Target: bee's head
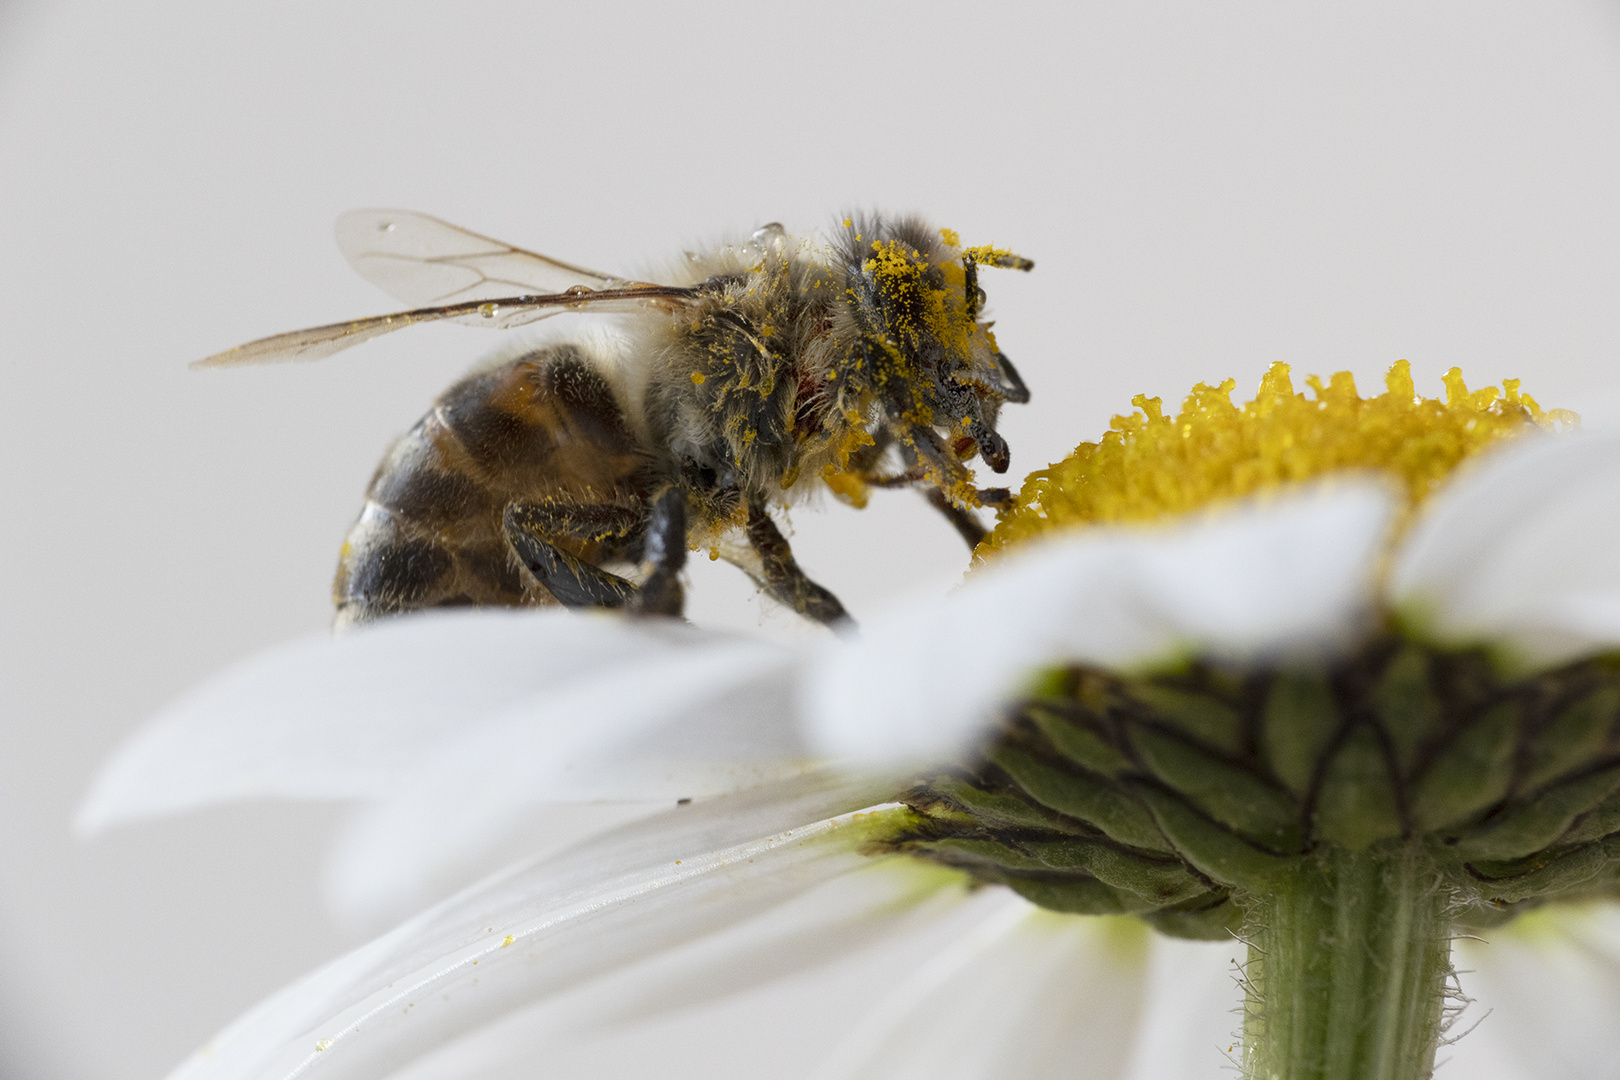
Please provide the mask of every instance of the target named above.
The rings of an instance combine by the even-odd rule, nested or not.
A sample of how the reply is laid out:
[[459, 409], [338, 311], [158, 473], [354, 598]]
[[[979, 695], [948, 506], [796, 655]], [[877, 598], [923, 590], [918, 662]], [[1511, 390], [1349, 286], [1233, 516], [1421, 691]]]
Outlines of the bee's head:
[[979, 452], [996, 473], [1008, 467], [1008, 446], [994, 428], [1001, 403], [1026, 401], [1029, 395], [1014, 369], [997, 348], [988, 322], [980, 319], [985, 294], [978, 284], [978, 268], [984, 265], [1030, 270], [1034, 262], [1008, 252], [987, 247], [964, 248], [951, 230], [934, 231], [916, 219], [844, 219], [842, 241], [847, 295], [853, 314], [868, 385], [897, 436], [932, 458], [926, 447], [948, 447], [957, 462]]

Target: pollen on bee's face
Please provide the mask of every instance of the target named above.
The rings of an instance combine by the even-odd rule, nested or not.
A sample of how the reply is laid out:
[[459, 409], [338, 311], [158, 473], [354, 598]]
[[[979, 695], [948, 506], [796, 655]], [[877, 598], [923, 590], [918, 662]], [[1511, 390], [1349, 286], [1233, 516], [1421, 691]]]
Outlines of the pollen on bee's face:
[[1545, 411], [1510, 378], [1501, 386], [1469, 391], [1458, 368], [1446, 373], [1444, 401], [1417, 396], [1407, 360], [1391, 366], [1384, 394], [1362, 399], [1349, 372], [1340, 372], [1326, 382], [1313, 375], [1306, 380], [1312, 395], [1294, 391], [1288, 364], [1273, 364], [1252, 401], [1237, 406], [1229, 400], [1236, 380], [1196, 385], [1177, 416], [1164, 416], [1161, 399], [1139, 395], [1132, 400], [1136, 413], [1114, 417], [1111, 429], [1096, 443], [1083, 443], [1064, 461], [1031, 475], [1014, 503], [978, 551], [983, 556], [1053, 528], [1159, 520], [1341, 470], [1375, 470], [1393, 478], [1406, 497], [1408, 512], [1434, 491], [1461, 462], [1497, 442], [1537, 428], [1556, 429], [1574, 424], [1578, 418], [1566, 410]]
[[862, 267], [874, 279], [887, 307], [888, 330], [896, 340], [914, 348], [926, 341], [937, 344], [950, 355], [964, 355], [978, 326], [964, 303], [965, 273], [962, 265], [952, 262], [936, 268], [921, 260], [911, 249], [897, 241], [871, 243], [872, 255]]

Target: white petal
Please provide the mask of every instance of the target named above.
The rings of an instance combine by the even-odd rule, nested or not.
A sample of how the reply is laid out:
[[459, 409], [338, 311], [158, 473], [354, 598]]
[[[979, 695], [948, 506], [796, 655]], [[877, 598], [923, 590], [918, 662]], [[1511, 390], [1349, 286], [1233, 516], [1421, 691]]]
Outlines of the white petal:
[[[856, 850], [870, 833], [865, 814], [818, 820], [818, 811], [850, 801], [846, 791], [740, 801], [706, 814], [701, 808], [640, 823], [566, 857], [497, 877], [439, 906], [272, 997], [213, 1040], [172, 1075], [174, 1080], [246, 1080], [296, 1076], [336, 1078], [380, 1076], [515, 1009], [735, 923], [867, 862]], [[815, 822], [782, 831], [782, 822]]]
[[1581, 909], [1548, 908], [1499, 929], [1481, 933], [1486, 942], [1460, 941], [1454, 954], [1464, 992], [1475, 998], [1460, 1026], [1466, 1029], [1478, 1017], [1478, 1027], [1438, 1054], [1438, 1060], [1451, 1059], [1441, 1076], [1505, 1080], [1557, 1077], [1561, 1080], [1612, 1080], [1620, 1067], [1620, 907], [1604, 905]]
[[1148, 1008], [1136, 1032], [1128, 1080], [1161, 1080], [1170, 1076], [1183, 1080], [1230, 1080], [1241, 1055], [1239, 1035], [1242, 1024], [1242, 992], [1238, 983], [1238, 963], [1246, 957], [1246, 948], [1239, 942], [1198, 942], [1154, 936], [1145, 992]]
[[718, 641], [668, 657], [616, 664], [571, 687], [533, 695], [447, 747], [405, 783], [399, 795], [361, 810], [338, 843], [329, 877], [330, 895], [351, 916], [423, 895], [425, 887], [446, 868], [499, 846], [529, 816], [534, 803], [699, 798], [745, 789], [807, 772], [808, 755], [787, 705], [790, 654], [762, 643]]
[[1078, 1075], [1104, 1080], [1121, 1076], [1128, 1063], [1142, 1002], [1145, 945], [1140, 925], [1044, 913], [1004, 890], [987, 890], [980, 896], [978, 923], [893, 984], [874, 1002], [863, 1023], [853, 1030], [811, 1076], [812, 1080], [985, 1080], [1001, 1077], [1060, 1080]]
[[320, 881], [325, 910], [355, 941], [371, 938], [475, 883], [518, 863], [532, 864], [558, 856], [592, 839], [669, 811], [674, 804], [671, 800], [562, 804], [537, 802], [511, 821], [504, 841], [480, 843], [452, 860], [443, 860], [434, 868], [426, 868], [405, 886], [396, 878], [386, 887], [361, 879], [364, 867], [385, 853], [363, 852], [352, 862], [354, 814], [337, 830], [334, 842], [328, 845]]
[[92, 831], [117, 822], [171, 813], [218, 801], [263, 796], [324, 799], [384, 796], [457, 737], [498, 716], [515, 702], [535, 694], [554, 694], [630, 657], [645, 663], [732, 640], [674, 623], [637, 622], [569, 613], [483, 610], [429, 613], [397, 619], [334, 637], [312, 637], [273, 650], [222, 673], [169, 707], [125, 745], [99, 776], [79, 815], [79, 828]]
[[1185, 651], [1247, 660], [1331, 649], [1354, 630], [1366, 611], [1372, 572], [1389, 519], [1392, 497], [1376, 482], [1342, 477], [1332, 485], [1319, 485], [1168, 530], [1092, 529], [1017, 552], [974, 576], [951, 597], [917, 599], [867, 624], [860, 639], [823, 645], [803, 684], [811, 744], [832, 755], [864, 762], [937, 761], [966, 747], [1034, 669], [1062, 660], [1125, 667], [1165, 660]]
[[1400, 555], [1391, 580], [1391, 597], [1419, 626], [1442, 641], [1462, 645], [1490, 643], [1504, 647], [1509, 655], [1534, 665], [1551, 665], [1620, 644], [1620, 436], [1612, 434], [1524, 438], [1490, 455], [1437, 495]]
[[1039, 911], [1002, 888], [964, 889], [958, 878], [941, 888], [939, 871], [901, 858], [882, 861], [819, 887], [737, 928], [633, 968], [571, 996], [570, 1006], [541, 1005], [447, 1045], [389, 1080], [504, 1080], [532, 1076], [538, 1060], [578, 1080], [645, 1074], [672, 1077], [782, 1077], [802, 1080], [1040, 1078], [1118, 1076], [1132, 1050], [1145, 969], [1147, 931], [1138, 923], [1059, 916]]
[[[634, 1048], [654, 1038], [657, 1076], [805, 1076], [844, 1020], [869, 1013], [873, 987], [896, 982], [895, 967], [925, 959], [971, 931], [992, 891], [971, 892], [962, 877], [902, 856], [871, 859], [861, 869], [827, 882], [734, 927], [633, 966], [556, 1001], [543, 1002], [497, 1021], [435, 1051], [390, 1080], [466, 1080], [532, 1076], [536, 1060], [553, 1063], [554, 1075], [607, 1078], [635, 1074], [646, 1067]], [[685, 1053], [670, 1045], [672, 1032], [680, 1032]], [[711, 1033], [707, 1042], [692, 1033], [700, 1029]]]

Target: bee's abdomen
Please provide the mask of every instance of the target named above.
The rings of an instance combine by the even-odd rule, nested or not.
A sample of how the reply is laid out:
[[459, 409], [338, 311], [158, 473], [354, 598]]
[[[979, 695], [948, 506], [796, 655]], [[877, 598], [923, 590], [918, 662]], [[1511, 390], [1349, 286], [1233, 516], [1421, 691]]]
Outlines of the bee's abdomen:
[[509, 606], [549, 602], [549, 595], [537, 589], [517, 562], [499, 528], [500, 514], [505, 500], [474, 472], [467, 470], [455, 437], [436, 413], [430, 413], [393, 448], [372, 482], [364, 508], [343, 545], [334, 590], [338, 624], [346, 625], [400, 612], [440, 606], [494, 605]]
[[[553, 604], [555, 599], [526, 569], [503, 532], [502, 513], [511, 502], [620, 503], [638, 498], [637, 474], [645, 462], [630, 437], [610, 391], [571, 346], [558, 346], [470, 376], [448, 390], [425, 417], [391, 448], [368, 488], [366, 505], [343, 545], [333, 591], [339, 627], [395, 613], [440, 606], [517, 606]], [[595, 544], [559, 543], [578, 557], [593, 557]]]

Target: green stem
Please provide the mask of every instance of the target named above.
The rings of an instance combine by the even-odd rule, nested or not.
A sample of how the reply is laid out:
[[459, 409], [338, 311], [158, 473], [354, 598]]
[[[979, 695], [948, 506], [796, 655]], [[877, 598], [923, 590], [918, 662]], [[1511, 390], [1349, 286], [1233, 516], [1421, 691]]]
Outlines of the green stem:
[[1422, 1080], [1431, 1074], [1450, 974], [1448, 896], [1419, 844], [1394, 842], [1355, 853], [1336, 846], [1305, 860], [1267, 895], [1252, 898], [1246, 921], [1249, 950], [1244, 1031], [1245, 1076], [1252, 1080]]

